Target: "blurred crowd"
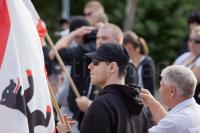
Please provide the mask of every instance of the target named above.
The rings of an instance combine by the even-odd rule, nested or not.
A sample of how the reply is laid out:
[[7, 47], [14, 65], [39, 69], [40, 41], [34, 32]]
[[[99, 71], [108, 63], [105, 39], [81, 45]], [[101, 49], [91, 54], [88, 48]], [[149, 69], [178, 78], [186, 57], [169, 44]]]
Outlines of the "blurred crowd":
[[[73, 121], [65, 118], [68, 124], [58, 123], [58, 132], [64, 133], [70, 130], [68, 123], [73, 125], [71, 129], [73, 133], [126, 133], [183, 133], [187, 132], [196, 133], [200, 133], [200, 108], [198, 104], [200, 104], [200, 11], [195, 11], [189, 16], [187, 21], [189, 30], [188, 35], [184, 38], [179, 52], [177, 52], [177, 58], [174, 63], [163, 70], [161, 76], [160, 88], [159, 90], [162, 104], [156, 100], [156, 92], [159, 85], [156, 85], [157, 73], [156, 66], [153, 59], [149, 54], [148, 42], [142, 37], [133, 31], [127, 31], [123, 32], [117, 25], [110, 23], [103, 6], [99, 1], [91, 1], [85, 4], [83, 11], [83, 16], [74, 16], [68, 19], [60, 19], [60, 25], [63, 30], [54, 34], [61, 38], [56, 42], [55, 47], [66, 66], [65, 66], [72, 78], [81, 96], [77, 98], [69, 82], [58, 63], [58, 61], [53, 50], [47, 44], [45, 37], [46, 32], [44, 23], [40, 22], [38, 29], [43, 48], [48, 78], [55, 94], [62, 113], [67, 114], [67, 118], [72, 117]], [[109, 62], [105, 68], [100, 68], [101, 62]], [[113, 85], [109, 92], [105, 85]], [[119, 76], [115, 78], [115, 70], [119, 70], [118, 72]], [[115, 91], [119, 88], [128, 92]], [[55, 113], [56, 122], [59, 121]], [[116, 65], [111, 63], [116, 61]], [[128, 89], [138, 90], [132, 91]], [[126, 106], [123, 104], [129, 104]]]

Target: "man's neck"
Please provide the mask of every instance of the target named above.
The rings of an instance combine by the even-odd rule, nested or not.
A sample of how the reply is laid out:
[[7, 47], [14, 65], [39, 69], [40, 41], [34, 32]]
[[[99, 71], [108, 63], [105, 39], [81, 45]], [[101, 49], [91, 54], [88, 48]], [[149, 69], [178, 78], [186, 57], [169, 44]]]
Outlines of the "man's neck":
[[188, 99], [189, 99], [189, 97], [187, 98], [180, 97], [176, 97], [176, 100], [175, 98], [169, 108], [171, 110], [172, 109], [180, 103]]
[[125, 79], [123, 78], [111, 78], [113, 79], [109, 79], [105, 84], [101, 86], [102, 89], [106, 86], [113, 84], [115, 84], [124, 85], [125, 83]]

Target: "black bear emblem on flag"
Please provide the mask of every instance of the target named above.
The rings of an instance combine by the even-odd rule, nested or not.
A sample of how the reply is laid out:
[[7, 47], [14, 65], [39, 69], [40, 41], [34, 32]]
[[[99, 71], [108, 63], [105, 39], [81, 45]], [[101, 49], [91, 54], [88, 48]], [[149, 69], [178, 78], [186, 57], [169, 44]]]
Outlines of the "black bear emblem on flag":
[[4, 105], [9, 108], [18, 110], [26, 116], [28, 120], [29, 129], [29, 133], [34, 133], [34, 127], [38, 126], [40, 126], [38, 125], [47, 127], [49, 123], [51, 116], [51, 109], [49, 105], [46, 106], [46, 118], [42, 111], [38, 110], [34, 110], [33, 112], [30, 112], [30, 110], [27, 104], [32, 98], [34, 93], [34, 88], [33, 79], [32, 75], [31, 70], [28, 70], [26, 71], [29, 84], [29, 88], [26, 89], [24, 93], [24, 95], [21, 95], [22, 88], [20, 84], [19, 79], [17, 85], [12, 78], [10, 81], [10, 84], [5, 88], [2, 94], [2, 98], [0, 102], [1, 105]]

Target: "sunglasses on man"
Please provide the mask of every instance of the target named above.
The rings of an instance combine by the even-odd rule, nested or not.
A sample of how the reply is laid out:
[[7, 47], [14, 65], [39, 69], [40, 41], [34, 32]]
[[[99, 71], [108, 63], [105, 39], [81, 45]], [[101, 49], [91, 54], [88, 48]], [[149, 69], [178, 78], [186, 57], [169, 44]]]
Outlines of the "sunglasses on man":
[[86, 17], [88, 17], [92, 15], [92, 12], [88, 12], [90, 13], [84, 13], [83, 15]]
[[100, 62], [110, 62], [112, 61], [104, 60], [98, 60], [94, 59], [96, 60], [92, 60], [92, 64], [96, 66], [99, 65]]
[[200, 46], [200, 39], [195, 39], [191, 38], [187, 41], [192, 43], [195, 44], [199, 44]]

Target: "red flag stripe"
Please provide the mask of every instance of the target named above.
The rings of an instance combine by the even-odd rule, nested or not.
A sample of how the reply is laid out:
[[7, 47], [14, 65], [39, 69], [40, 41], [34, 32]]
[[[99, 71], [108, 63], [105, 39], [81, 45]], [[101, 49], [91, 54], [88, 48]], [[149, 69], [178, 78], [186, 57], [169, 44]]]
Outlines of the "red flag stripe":
[[5, 0], [1, 0], [0, 3], [0, 21], [1, 19], [0, 24], [0, 67], [1, 69], [3, 59], [5, 52], [5, 51], [7, 44], [9, 34], [10, 28], [10, 19], [7, 6], [7, 1]]

